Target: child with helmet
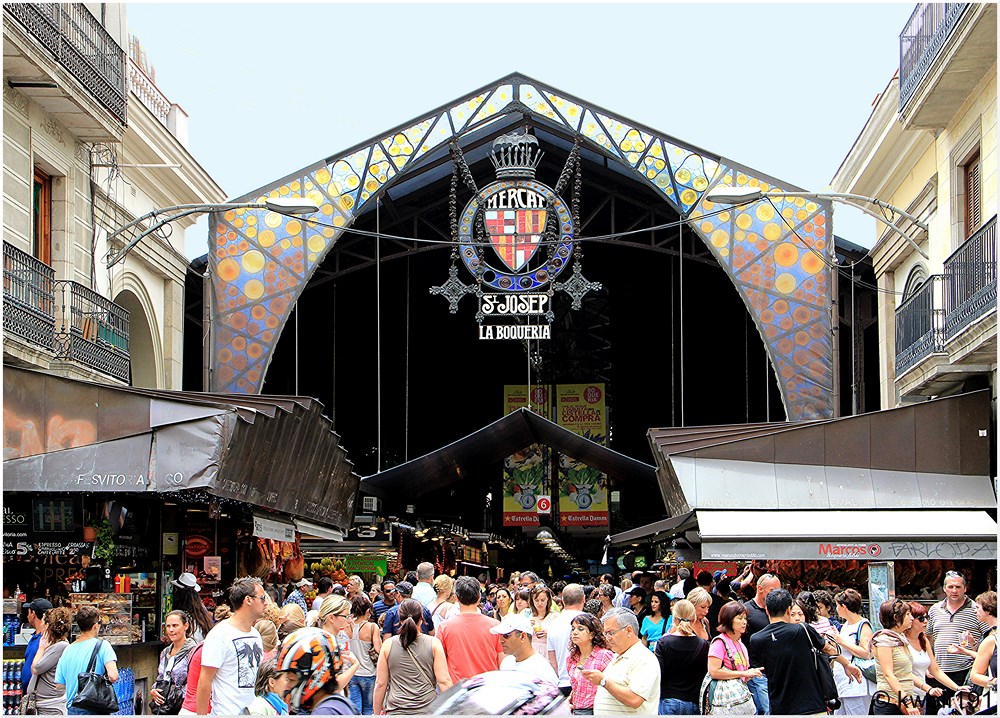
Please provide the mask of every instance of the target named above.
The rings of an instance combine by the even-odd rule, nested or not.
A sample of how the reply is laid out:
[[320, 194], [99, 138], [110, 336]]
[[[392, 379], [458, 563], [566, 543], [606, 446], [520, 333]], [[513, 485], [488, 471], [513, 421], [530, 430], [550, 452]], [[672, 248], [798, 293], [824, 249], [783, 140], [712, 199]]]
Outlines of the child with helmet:
[[348, 649], [340, 649], [334, 636], [319, 628], [306, 627], [297, 630], [287, 636], [283, 641], [277, 661], [276, 670], [293, 675], [295, 684], [288, 693], [291, 714], [332, 715], [355, 715], [352, 703], [343, 695], [343, 690], [349, 681], [349, 677], [343, 677], [343, 686], [338, 675], [345, 659], [351, 659]]

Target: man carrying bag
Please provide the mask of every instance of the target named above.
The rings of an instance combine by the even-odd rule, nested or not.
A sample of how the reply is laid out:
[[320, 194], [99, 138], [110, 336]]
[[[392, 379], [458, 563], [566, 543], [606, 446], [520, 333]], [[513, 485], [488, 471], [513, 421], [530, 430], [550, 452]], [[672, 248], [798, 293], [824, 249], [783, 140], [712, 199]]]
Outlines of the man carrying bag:
[[56, 668], [55, 682], [66, 685], [67, 714], [72, 715], [110, 714], [118, 712], [118, 703], [112, 684], [118, 680], [117, 657], [111, 645], [97, 637], [100, 627], [100, 613], [94, 606], [84, 606], [77, 612], [76, 621], [82, 632], [75, 642], [65, 649]]

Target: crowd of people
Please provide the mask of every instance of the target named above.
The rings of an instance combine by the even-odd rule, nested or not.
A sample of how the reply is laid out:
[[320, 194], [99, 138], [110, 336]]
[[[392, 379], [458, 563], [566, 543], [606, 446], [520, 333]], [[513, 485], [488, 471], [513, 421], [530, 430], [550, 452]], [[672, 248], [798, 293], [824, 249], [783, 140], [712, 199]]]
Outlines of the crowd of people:
[[[755, 576], [751, 567], [734, 577], [680, 569], [670, 582], [640, 572], [617, 583], [610, 574], [588, 584], [543, 581], [533, 572], [514, 573], [505, 584], [488, 583], [485, 577], [435, 575], [433, 564], [423, 563], [399, 582], [387, 579], [369, 588], [355, 575], [342, 587], [323, 577], [317, 583], [315, 600], [307, 601], [313, 583], [306, 578], [282, 589], [255, 578], [238, 578], [228, 591], [229, 604], [210, 614], [199, 599], [196, 577], [184, 573], [174, 583], [174, 609], [166, 615], [158, 675], [148, 697], [157, 714], [224, 714], [407, 715], [432, 712], [441, 694], [474, 689], [490, 676], [531, 682], [535, 713], [562, 700], [573, 714], [840, 714], [910, 715], [955, 710], [970, 712], [996, 705], [996, 592], [967, 597], [966, 578], [953, 570], [944, 576], [944, 599], [930, 606], [893, 598], [873, 608], [879, 629], [864, 615], [863, 598], [855, 589], [790, 593], [773, 573]], [[75, 616], [40, 599], [28, 604], [28, 618], [37, 629], [25, 655], [26, 698], [38, 714], [85, 714], [89, 711], [74, 704], [80, 674], [90, 670], [117, 681], [117, 659], [113, 646], [99, 639], [100, 617], [95, 607], [82, 607]], [[463, 712], [453, 696], [445, 702], [445, 712]], [[82, 633], [73, 643], [67, 641], [74, 619]]]

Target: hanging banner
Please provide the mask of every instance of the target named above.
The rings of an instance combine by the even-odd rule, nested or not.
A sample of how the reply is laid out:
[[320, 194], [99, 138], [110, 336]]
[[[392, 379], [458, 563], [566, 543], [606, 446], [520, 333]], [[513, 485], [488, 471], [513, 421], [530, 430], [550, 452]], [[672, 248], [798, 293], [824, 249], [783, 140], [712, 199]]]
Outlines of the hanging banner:
[[[564, 455], [560, 455], [558, 469], [558, 499], [560, 526], [609, 526], [608, 513], [607, 476], [599, 471]], [[555, 401], [557, 415], [556, 420], [559, 425], [598, 444], [607, 445], [607, 433], [604, 383], [557, 385]]]
[[[504, 464], [503, 526], [540, 526], [537, 497], [550, 495], [551, 477], [551, 450], [547, 447], [536, 444], [506, 458]], [[506, 385], [504, 389], [504, 415], [528, 406], [528, 386]], [[531, 409], [546, 419], [551, 418], [551, 386], [531, 386]]]

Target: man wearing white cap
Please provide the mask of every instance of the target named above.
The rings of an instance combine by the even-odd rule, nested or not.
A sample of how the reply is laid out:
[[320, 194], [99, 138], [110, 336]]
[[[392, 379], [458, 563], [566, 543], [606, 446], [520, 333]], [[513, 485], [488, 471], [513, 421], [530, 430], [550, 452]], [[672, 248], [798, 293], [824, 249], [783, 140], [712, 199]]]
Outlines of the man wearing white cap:
[[285, 606], [294, 603], [303, 609], [303, 614], [307, 614], [309, 609], [304, 596], [304, 591], [312, 587], [312, 581], [307, 578], [303, 578], [293, 584], [297, 587], [286, 599], [281, 606]]
[[533, 628], [528, 618], [520, 614], [508, 614], [499, 625], [490, 628], [490, 632], [499, 635], [502, 649], [506, 656], [500, 663], [499, 670], [513, 670], [525, 672], [558, 686], [558, 677], [547, 659], [536, 652], [532, 644]]

